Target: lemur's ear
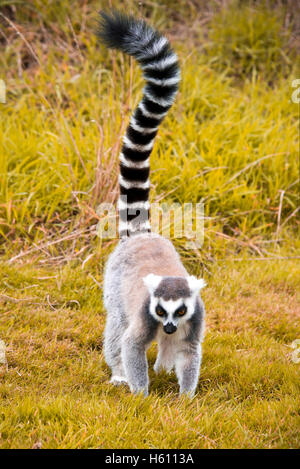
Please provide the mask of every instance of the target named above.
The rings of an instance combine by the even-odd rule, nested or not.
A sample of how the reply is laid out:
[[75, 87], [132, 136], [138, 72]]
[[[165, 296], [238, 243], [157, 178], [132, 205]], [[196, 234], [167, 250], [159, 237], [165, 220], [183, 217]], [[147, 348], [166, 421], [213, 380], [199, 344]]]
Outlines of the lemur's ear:
[[160, 283], [162, 279], [162, 277], [154, 274], [152, 273], [151, 273], [146, 276], [143, 279], [144, 284], [146, 285], [150, 294], [153, 294], [156, 289]]
[[189, 276], [187, 279], [190, 290], [195, 294], [198, 294], [201, 289], [206, 286], [206, 281], [205, 283], [204, 279], [198, 279], [194, 276]]

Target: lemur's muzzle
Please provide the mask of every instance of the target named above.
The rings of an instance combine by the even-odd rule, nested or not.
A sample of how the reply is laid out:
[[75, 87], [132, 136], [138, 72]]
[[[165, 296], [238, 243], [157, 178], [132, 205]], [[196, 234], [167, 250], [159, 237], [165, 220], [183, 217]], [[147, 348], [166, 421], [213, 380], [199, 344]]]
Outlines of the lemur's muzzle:
[[168, 324], [164, 325], [163, 329], [165, 333], [170, 334], [174, 333], [177, 329], [177, 328], [174, 324], [170, 323], [166, 323]]

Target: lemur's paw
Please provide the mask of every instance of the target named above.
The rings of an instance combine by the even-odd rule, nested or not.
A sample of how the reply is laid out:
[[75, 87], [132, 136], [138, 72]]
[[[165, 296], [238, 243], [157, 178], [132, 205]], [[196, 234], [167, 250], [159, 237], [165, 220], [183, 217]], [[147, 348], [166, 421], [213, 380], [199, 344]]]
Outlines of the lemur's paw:
[[127, 381], [125, 377], [121, 376], [118, 376], [116, 375], [111, 377], [110, 382], [115, 385], [118, 385], [127, 384]]

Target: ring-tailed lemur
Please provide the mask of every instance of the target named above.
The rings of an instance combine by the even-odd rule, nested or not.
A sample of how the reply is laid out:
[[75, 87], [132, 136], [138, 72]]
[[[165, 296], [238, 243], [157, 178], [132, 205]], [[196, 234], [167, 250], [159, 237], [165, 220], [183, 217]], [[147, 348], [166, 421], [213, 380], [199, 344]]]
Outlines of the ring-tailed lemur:
[[127, 382], [132, 392], [148, 394], [148, 369], [146, 350], [153, 340], [157, 340], [159, 350], [154, 368], [157, 373], [163, 366], [169, 372], [174, 366], [180, 386], [180, 392], [193, 395], [197, 385], [201, 361], [201, 344], [204, 325], [204, 307], [198, 291], [205, 285], [204, 280], [189, 276], [171, 242], [163, 237], [150, 232], [149, 217], [149, 159], [157, 129], [174, 101], [180, 78], [178, 60], [167, 39], [141, 20], [116, 12], [109, 14], [102, 12], [98, 36], [108, 47], [118, 49], [134, 57], [141, 66], [146, 83], [142, 99], [132, 117], [124, 139], [120, 159], [119, 231], [121, 240], [107, 262], [104, 279], [104, 303], [108, 313], [104, 336], [104, 351], [106, 360], [112, 371], [111, 383]]

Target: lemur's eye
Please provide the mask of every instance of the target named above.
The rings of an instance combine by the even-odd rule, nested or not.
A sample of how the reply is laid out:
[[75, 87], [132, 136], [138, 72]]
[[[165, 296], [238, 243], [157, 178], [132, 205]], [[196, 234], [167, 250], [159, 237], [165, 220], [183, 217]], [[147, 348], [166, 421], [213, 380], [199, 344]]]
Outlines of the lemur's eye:
[[185, 310], [183, 309], [180, 310], [176, 313], [180, 316], [183, 316], [185, 314]]
[[183, 316], [186, 312], [187, 310], [185, 306], [180, 307], [176, 312], [176, 315], [181, 316]]
[[163, 316], [165, 314], [165, 310], [158, 305], [156, 308], [156, 314], [159, 316]]

